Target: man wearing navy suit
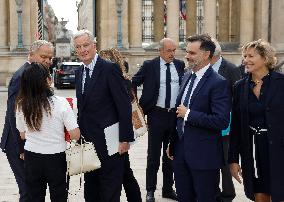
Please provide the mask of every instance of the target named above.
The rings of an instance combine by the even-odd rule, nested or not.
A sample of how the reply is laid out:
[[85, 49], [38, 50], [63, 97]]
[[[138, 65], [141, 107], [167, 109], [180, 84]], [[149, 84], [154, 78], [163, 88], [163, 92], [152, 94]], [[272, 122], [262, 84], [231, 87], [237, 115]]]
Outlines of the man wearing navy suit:
[[[107, 202], [119, 202], [122, 185], [125, 153], [129, 148], [129, 142], [134, 141], [134, 136], [132, 122], [132, 113], [130, 100], [127, 92], [122, 74], [118, 65], [104, 60], [97, 55], [96, 44], [94, 37], [90, 31], [86, 30], [80, 30], [73, 37], [74, 46], [79, 58], [84, 64], [75, 72], [76, 84], [76, 93], [78, 109], [78, 123], [82, 134], [87, 141], [91, 141], [94, 145], [101, 163], [101, 168], [97, 170], [85, 174], [84, 195], [85, 201], [90, 202], [98, 201]], [[119, 122], [119, 145], [117, 149], [117, 153], [109, 156], [104, 131], [104, 129], [116, 123]]]
[[39, 40], [34, 42], [31, 46], [30, 51], [28, 57], [28, 61], [23, 64], [14, 74], [10, 81], [8, 88], [8, 94], [7, 107], [4, 128], [2, 135], [1, 141], [0, 145], [3, 152], [5, 152], [9, 163], [12, 170], [16, 179], [17, 184], [19, 189], [19, 194], [20, 196], [19, 201], [22, 202], [27, 201], [27, 195], [25, 183], [24, 172], [24, 163], [23, 159], [24, 147], [24, 142], [25, 141], [21, 140], [19, 132], [16, 127], [15, 110], [14, 111], [15, 104], [15, 100], [19, 91], [20, 87], [21, 77], [25, 69], [29, 66], [31, 62], [38, 62], [44, 65], [48, 68], [51, 64], [51, 60], [53, 56], [54, 50], [52, 44], [43, 40]]
[[155, 201], [154, 194], [157, 182], [157, 173], [159, 169], [161, 152], [161, 148], [163, 144], [163, 155], [162, 162], [163, 180], [162, 197], [177, 200], [176, 194], [172, 187], [173, 185], [173, 179], [172, 162], [167, 158], [166, 151], [170, 136], [173, 131], [175, 131], [175, 109], [176, 99], [184, 71], [184, 62], [174, 58], [175, 55], [176, 45], [172, 39], [165, 38], [160, 41], [159, 50], [160, 57], [145, 61], [138, 72], [132, 77], [132, 82], [135, 93], [137, 90], [137, 86], [143, 85], [142, 95], [139, 101], [145, 115], [147, 115], [147, 121], [149, 130], [148, 133], [148, 150], [146, 176], [146, 191], [147, 189], [146, 201], [151, 202]]
[[223, 164], [222, 139], [221, 130], [226, 128], [229, 122], [231, 103], [230, 91], [226, 80], [212, 69], [210, 62], [216, 47], [208, 34], [191, 36], [187, 39], [186, 56], [189, 66], [192, 70], [192, 73], [185, 74], [177, 100], [177, 132], [171, 140], [170, 147], [170, 156], [173, 160], [175, 183], [179, 202], [216, 202], [216, 187], [219, 170]]

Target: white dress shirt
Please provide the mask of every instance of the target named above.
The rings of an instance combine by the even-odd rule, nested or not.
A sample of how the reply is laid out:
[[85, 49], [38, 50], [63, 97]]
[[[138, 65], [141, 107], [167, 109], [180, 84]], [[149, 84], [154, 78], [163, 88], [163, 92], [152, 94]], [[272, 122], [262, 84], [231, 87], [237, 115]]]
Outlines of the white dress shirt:
[[[167, 66], [165, 65], [166, 63], [161, 57], [160, 59], [160, 82], [159, 93], [157, 102], [156, 106], [158, 106], [162, 108], [165, 108], [166, 92], [166, 74]], [[171, 62], [169, 68], [170, 66], [171, 78], [171, 93], [170, 108], [174, 108], [176, 103], [176, 99], [178, 95], [179, 89], [179, 78], [178, 73], [175, 66], [173, 62]]]
[[[196, 76], [196, 80], [195, 78], [193, 86], [190, 96], [189, 101], [188, 103], [190, 104], [191, 97], [200, 80], [201, 80], [203, 76], [210, 66], [210, 64], [208, 64], [208, 65], [204, 67], [196, 72], [195, 71]], [[188, 89], [190, 84], [190, 83], [189, 81], [183, 93], [182, 100], [181, 98], [181, 102], [182, 104], [184, 100]], [[190, 111], [190, 109], [188, 109], [186, 113], [184, 119], [186, 122]], [[186, 107], [188, 108], [188, 106], [184, 106]]]
[[219, 69], [221, 65], [222, 61], [222, 57], [220, 56], [218, 60], [217, 60], [215, 64], [212, 65], [212, 67], [218, 74], [219, 70]]
[[84, 86], [86, 78], [86, 68], [89, 68], [89, 77], [91, 78], [94, 68], [94, 67], [96, 64], [98, 56], [98, 55], [97, 53], [93, 59], [90, 64], [87, 65], [83, 64], [84, 66], [83, 74], [82, 79], [82, 93], [84, 93]]

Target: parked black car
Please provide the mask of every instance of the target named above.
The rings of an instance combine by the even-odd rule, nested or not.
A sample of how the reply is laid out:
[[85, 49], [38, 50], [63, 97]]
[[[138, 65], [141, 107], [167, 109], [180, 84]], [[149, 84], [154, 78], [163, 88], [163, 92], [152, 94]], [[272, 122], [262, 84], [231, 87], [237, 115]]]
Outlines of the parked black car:
[[75, 62], [63, 62], [58, 65], [58, 66], [54, 71], [54, 85], [57, 89], [61, 89], [63, 87], [75, 87], [75, 70], [79, 68], [82, 64], [83, 63]]

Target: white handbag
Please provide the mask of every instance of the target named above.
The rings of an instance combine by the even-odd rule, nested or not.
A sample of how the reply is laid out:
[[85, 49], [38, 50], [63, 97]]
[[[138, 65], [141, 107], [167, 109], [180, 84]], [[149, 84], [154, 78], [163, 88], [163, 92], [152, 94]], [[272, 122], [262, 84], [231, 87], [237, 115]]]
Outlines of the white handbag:
[[132, 103], [132, 121], [133, 127], [135, 138], [141, 137], [142, 136], [146, 133], [147, 133], [148, 129], [144, 115], [142, 110], [137, 101], [137, 99], [134, 99]]
[[101, 163], [97, 155], [94, 145], [90, 142], [86, 142], [85, 139], [81, 136], [80, 144], [78, 143], [71, 143], [69, 147], [65, 152], [66, 153], [67, 169], [67, 174], [70, 176], [84, 173], [92, 171], [101, 167]]

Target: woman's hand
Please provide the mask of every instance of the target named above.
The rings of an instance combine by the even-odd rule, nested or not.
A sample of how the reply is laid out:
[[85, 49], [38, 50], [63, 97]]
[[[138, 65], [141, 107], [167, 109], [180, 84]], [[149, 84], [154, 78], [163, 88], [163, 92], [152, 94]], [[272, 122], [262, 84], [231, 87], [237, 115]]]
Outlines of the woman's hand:
[[237, 163], [231, 163], [230, 166], [230, 172], [233, 177], [234, 177], [241, 185], [242, 181], [240, 177], [242, 177], [242, 174], [240, 165]]

